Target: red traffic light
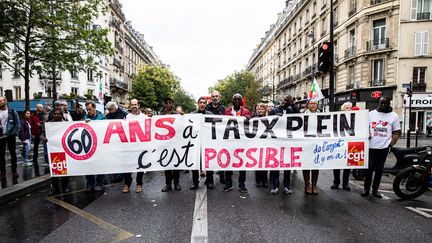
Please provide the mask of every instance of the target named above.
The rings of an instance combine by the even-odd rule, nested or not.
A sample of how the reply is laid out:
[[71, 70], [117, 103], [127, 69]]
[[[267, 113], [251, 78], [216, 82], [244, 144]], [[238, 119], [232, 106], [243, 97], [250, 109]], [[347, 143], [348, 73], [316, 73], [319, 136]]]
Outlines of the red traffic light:
[[321, 48], [323, 48], [321, 49], [325, 51], [328, 50], [329, 47], [327, 43], [323, 43], [325, 44], [322, 44]]

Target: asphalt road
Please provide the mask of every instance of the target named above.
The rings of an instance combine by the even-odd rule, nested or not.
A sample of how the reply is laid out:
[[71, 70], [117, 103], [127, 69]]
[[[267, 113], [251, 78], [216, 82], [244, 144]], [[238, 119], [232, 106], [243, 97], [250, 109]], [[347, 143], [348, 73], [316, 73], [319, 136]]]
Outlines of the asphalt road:
[[121, 192], [121, 185], [109, 185], [105, 193], [90, 193], [80, 190], [85, 186], [82, 178], [73, 179], [73, 193], [53, 198], [46, 197], [46, 188], [20, 199], [0, 206], [0, 242], [96, 242], [107, 241], [138, 242], [191, 242], [194, 214], [194, 208], [205, 208], [205, 215], [201, 215], [198, 220], [198, 226], [206, 226], [208, 242], [391, 242], [426, 242], [432, 238], [431, 219], [406, 208], [407, 207], [432, 209], [432, 193], [428, 192], [416, 201], [400, 201], [390, 190], [392, 177], [384, 177], [382, 186], [384, 198], [380, 199], [359, 197], [362, 182], [350, 181], [353, 191], [331, 190], [332, 176], [331, 171], [321, 171], [319, 181], [319, 196], [305, 195], [303, 191], [303, 180], [300, 172], [292, 177], [293, 195], [271, 195], [268, 189], [254, 187], [254, 173], [248, 173], [247, 179], [248, 195], [235, 190], [226, 193], [222, 192], [222, 185], [216, 183], [216, 189], [203, 194], [206, 200], [196, 200], [197, 192], [189, 190], [191, 174], [181, 174], [182, 191], [165, 193], [160, 192], [164, 182], [163, 172], [146, 173], [144, 184], [144, 192], [139, 194], [132, 191], [126, 194]]

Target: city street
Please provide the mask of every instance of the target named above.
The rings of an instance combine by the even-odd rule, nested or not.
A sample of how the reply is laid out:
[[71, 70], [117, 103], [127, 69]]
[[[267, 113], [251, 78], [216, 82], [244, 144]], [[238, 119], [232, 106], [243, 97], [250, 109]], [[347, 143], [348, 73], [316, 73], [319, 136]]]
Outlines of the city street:
[[[280, 242], [284, 241], [307, 242], [313, 241], [326, 242], [388, 242], [395, 239], [399, 242], [420, 242], [432, 238], [430, 223], [432, 212], [422, 215], [406, 208], [422, 208], [432, 210], [432, 193], [428, 192], [416, 200], [410, 201], [400, 201], [391, 190], [391, 177], [384, 176], [381, 187], [384, 198], [380, 200], [372, 197], [366, 198], [359, 197], [362, 182], [351, 181], [352, 192], [340, 190], [331, 190], [332, 175], [331, 171], [321, 171], [319, 181], [319, 196], [304, 195], [301, 172], [292, 175], [292, 187], [295, 192], [291, 195], [278, 194], [272, 196], [267, 189], [254, 187], [254, 175], [250, 172], [247, 177], [248, 195], [235, 190], [224, 194], [221, 184], [216, 184], [216, 189], [205, 193], [202, 186], [198, 192], [188, 190], [192, 174], [181, 174], [182, 191], [165, 193], [159, 192], [164, 183], [163, 172], [146, 173], [143, 193], [138, 194], [134, 192], [134, 185], [130, 193], [123, 194], [119, 185], [110, 185], [103, 194], [85, 192], [82, 178], [73, 178], [73, 192], [55, 197], [46, 197], [46, 188], [0, 206], [0, 236], [3, 242], [31, 241], [56, 242], [96, 242], [122, 240], [126, 242], [190, 242], [192, 237], [204, 237], [199, 229], [193, 232], [194, 208], [200, 208], [204, 211], [195, 222], [195, 227], [208, 228], [208, 242]], [[205, 195], [204, 200], [197, 200], [196, 193]]]

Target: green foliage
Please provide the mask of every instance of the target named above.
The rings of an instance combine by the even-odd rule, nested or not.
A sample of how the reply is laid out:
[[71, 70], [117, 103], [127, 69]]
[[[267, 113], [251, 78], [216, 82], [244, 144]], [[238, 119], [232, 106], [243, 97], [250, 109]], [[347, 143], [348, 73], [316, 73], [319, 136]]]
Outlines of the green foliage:
[[191, 94], [190, 94], [182, 88], [180, 88], [174, 93], [173, 98], [176, 107], [177, 106], [182, 106], [185, 112], [188, 113], [189, 113], [196, 110], [196, 102], [192, 96]]
[[168, 97], [173, 97], [174, 93], [179, 87], [179, 81], [171, 71], [167, 68], [158, 65], [156, 66], [152, 66], [146, 64], [138, 68], [138, 72], [132, 78], [132, 90], [130, 94], [132, 98], [136, 98], [140, 103], [141, 107], [148, 107], [153, 109], [158, 110], [163, 104], [164, 99]]
[[231, 104], [232, 97], [235, 93], [239, 93], [245, 97], [246, 95], [247, 102], [246, 107], [250, 110], [252, 110], [254, 104], [260, 102], [262, 97], [258, 91], [260, 89], [259, 85], [256, 81], [254, 75], [249, 71], [243, 71], [239, 72], [236, 72], [217, 82], [214, 86], [209, 88], [209, 92], [216, 90], [220, 92], [222, 97], [221, 100], [224, 105]]
[[[94, 69], [97, 63], [96, 57], [113, 54], [113, 50], [107, 38], [108, 30], [93, 26], [93, 21], [106, 10], [106, 1], [102, 0], [72, 1], [7, 0], [1, 0], [0, 9], [4, 11], [0, 15], [0, 19], [3, 25], [0, 29], [1, 33], [8, 33], [0, 36], [0, 60], [15, 70], [15, 63], [19, 63], [18, 73], [25, 79], [25, 88], [26, 108], [29, 104], [29, 80], [34, 74], [44, 72], [53, 74], [53, 81], [59, 71], [71, 70], [76, 71], [85, 70], [89, 68]], [[7, 46], [11, 43], [16, 44], [17, 52], [12, 59], [7, 58], [12, 50]]]

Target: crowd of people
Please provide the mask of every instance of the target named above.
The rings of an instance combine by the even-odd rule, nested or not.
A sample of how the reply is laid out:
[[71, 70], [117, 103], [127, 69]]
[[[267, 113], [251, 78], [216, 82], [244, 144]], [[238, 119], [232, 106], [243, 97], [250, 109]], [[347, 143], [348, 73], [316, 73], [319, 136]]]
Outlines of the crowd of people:
[[[16, 184], [19, 176], [17, 172], [16, 136], [22, 141], [22, 162], [24, 166], [33, 166], [36, 177], [40, 175], [38, 163], [38, 153], [41, 142], [44, 150], [44, 164], [48, 166], [47, 143], [44, 126], [45, 122], [86, 121], [110, 119], [140, 119], [153, 116], [154, 112], [149, 108], [141, 108], [138, 99], [130, 99], [129, 113], [112, 100], [105, 105], [105, 113], [96, 110], [96, 103], [90, 100], [85, 103], [85, 110], [78, 102], [74, 112], [70, 112], [67, 102], [57, 100], [52, 111], [44, 110], [42, 104], [37, 104], [34, 114], [27, 110], [21, 113], [21, 120], [15, 110], [8, 109], [6, 97], [0, 97], [0, 178], [2, 188], [6, 187], [6, 174], [5, 157], [6, 145], [10, 152], [13, 183]], [[392, 111], [389, 97], [382, 97], [376, 110], [370, 111], [369, 124], [370, 130], [369, 167], [366, 173], [364, 188], [361, 196], [368, 196], [372, 185], [372, 195], [378, 198], [382, 197], [378, 191], [384, 164], [388, 153], [388, 149], [395, 144], [400, 135], [399, 117]], [[243, 116], [247, 118], [298, 113], [313, 113], [320, 112], [317, 100], [310, 99], [304, 108], [296, 105], [293, 98], [289, 95], [284, 98], [280, 105], [276, 106], [272, 103], [259, 103], [254, 106], [254, 110], [250, 111], [242, 105], [243, 96], [237, 93], [232, 96], [231, 105], [226, 107], [221, 102], [221, 94], [217, 91], [213, 91], [209, 102], [206, 97], [200, 97], [197, 101], [197, 110], [191, 113], [210, 115]], [[88, 191], [102, 191], [107, 182], [123, 182], [122, 193], [129, 193], [133, 181], [132, 173], [108, 175], [86, 175], [86, 185]], [[280, 171], [255, 171], [255, 187], [270, 188], [270, 194], [277, 194], [280, 187]], [[303, 170], [304, 188], [304, 193], [310, 195], [318, 195], [318, 185], [319, 170]], [[205, 186], [211, 190], [215, 188], [214, 175], [213, 171], [204, 171], [193, 170], [190, 190], [196, 190], [199, 186], [199, 176], [205, 176]], [[165, 170], [165, 185], [161, 192], [167, 192], [173, 190], [180, 191], [180, 170]], [[51, 177], [52, 185], [49, 195], [70, 192], [68, 177]], [[163, 108], [158, 115], [186, 114], [181, 106], [174, 108], [175, 101], [169, 97], [164, 100]], [[227, 192], [233, 189], [233, 171], [218, 171], [219, 181], [223, 185], [223, 191]], [[291, 170], [283, 170], [283, 192], [287, 194], [293, 194], [290, 184]], [[246, 171], [238, 171], [238, 189], [244, 193], [249, 192], [245, 185], [246, 179]], [[350, 191], [349, 182], [350, 169], [343, 169], [342, 188], [346, 191]], [[144, 172], [138, 172], [135, 179], [136, 183], [135, 192], [139, 193], [143, 191], [143, 180]], [[331, 189], [338, 189], [341, 183], [340, 170], [333, 170], [334, 180]], [[342, 111], [358, 110], [360, 108], [347, 101], [341, 106]], [[33, 161], [29, 162], [29, 154], [33, 143]]]

